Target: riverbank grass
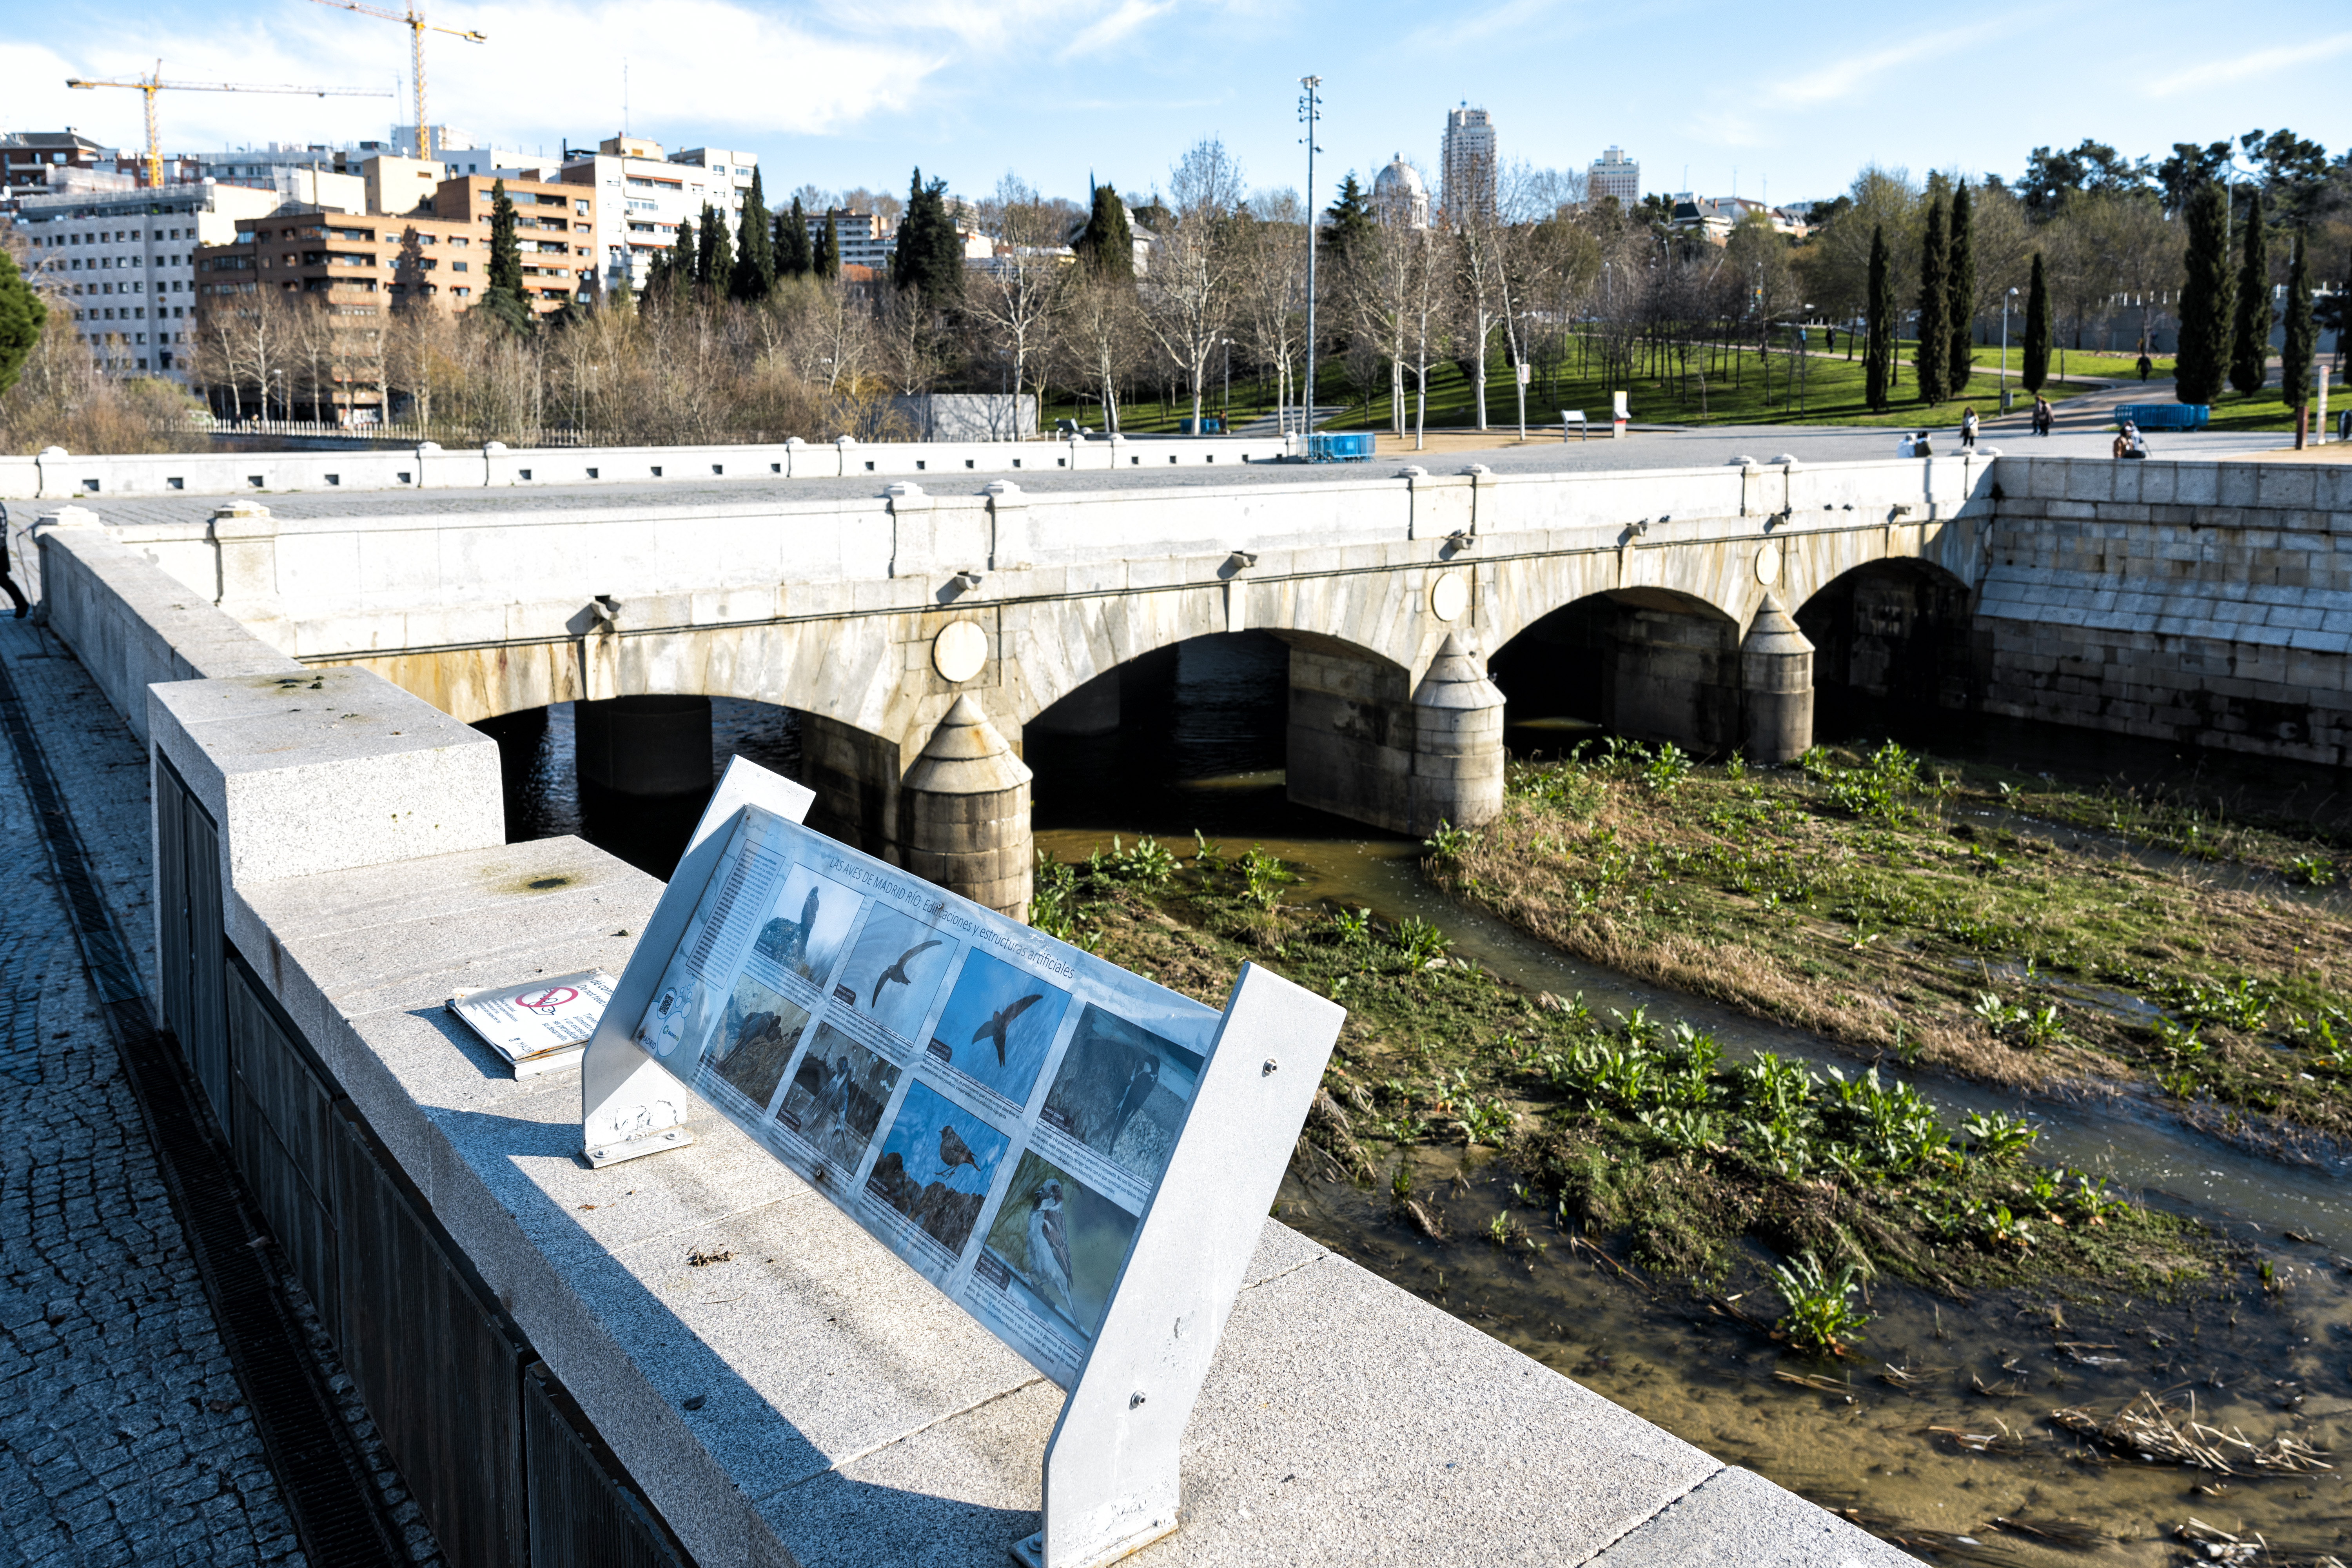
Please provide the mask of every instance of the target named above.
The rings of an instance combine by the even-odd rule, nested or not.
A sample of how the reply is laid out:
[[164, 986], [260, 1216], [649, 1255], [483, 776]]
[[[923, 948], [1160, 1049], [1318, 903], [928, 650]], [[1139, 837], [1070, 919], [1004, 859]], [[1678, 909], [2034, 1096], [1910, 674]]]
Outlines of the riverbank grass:
[[1477, 830], [1444, 829], [1431, 842], [1431, 870], [1450, 891], [1567, 952], [1909, 1063], [2032, 1092], [2142, 1089], [2165, 1098], [2191, 1121], [2280, 1153], [2352, 1137], [2352, 923], [2316, 891], [2339, 885], [2348, 847], [2339, 834], [2295, 822], [2231, 818], [2200, 805], [2126, 789], [2076, 788], [2023, 773], [1925, 759], [1889, 744], [1868, 753], [1816, 748], [1797, 768], [1697, 767], [1674, 748], [1618, 744], [1555, 762], [1515, 764], [1502, 816]]
[[[1415, 918], [1382, 927], [1364, 910], [1301, 909], [1286, 901], [1286, 870], [1260, 849], [1233, 855], [1202, 840], [1182, 858], [1147, 838], [1075, 865], [1041, 862], [1034, 923], [1181, 992], [1219, 1005], [1244, 959], [1262, 963], [1347, 1006], [1349, 1017], [1298, 1152], [1307, 1175], [1379, 1185], [1399, 1216], [1435, 1239], [1478, 1239], [1507, 1249], [1541, 1247], [1530, 1219], [1626, 1240], [1635, 1264], [1718, 1293], [1736, 1274], [1756, 1274], [1760, 1246], [1809, 1290], [1759, 1321], [1796, 1345], [1834, 1350], [1864, 1332], [1845, 1286], [1884, 1274], [1945, 1291], [2062, 1278], [2158, 1291], [2209, 1275], [2219, 1245], [2194, 1223], [2129, 1202], [2091, 1174], [2033, 1163], [2032, 1129], [2000, 1114], [1947, 1128], [1924, 1096], [1868, 1068], [1822, 1071], [1769, 1054], [1732, 1061], [1708, 1035], [1642, 1014], [1595, 1017], [1579, 999], [1526, 993], [1450, 954], [1441, 931]], [[1516, 1205], [1467, 1233], [1414, 1184], [1428, 1151], [1481, 1145], [1511, 1163]]]

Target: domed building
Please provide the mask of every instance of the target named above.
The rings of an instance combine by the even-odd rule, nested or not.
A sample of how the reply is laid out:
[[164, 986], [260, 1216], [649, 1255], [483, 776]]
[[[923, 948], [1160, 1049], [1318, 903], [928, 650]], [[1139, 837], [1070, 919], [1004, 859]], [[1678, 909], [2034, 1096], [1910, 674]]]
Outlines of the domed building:
[[1429, 227], [1431, 201], [1423, 176], [1399, 153], [1375, 175], [1371, 202], [1381, 223], [1417, 228]]

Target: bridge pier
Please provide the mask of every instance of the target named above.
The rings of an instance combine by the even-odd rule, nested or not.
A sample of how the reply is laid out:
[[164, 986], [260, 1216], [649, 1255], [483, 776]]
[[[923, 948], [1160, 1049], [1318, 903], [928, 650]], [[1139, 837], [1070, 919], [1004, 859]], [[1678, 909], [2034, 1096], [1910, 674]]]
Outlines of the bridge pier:
[[1774, 595], [1766, 593], [1741, 647], [1741, 669], [1746, 699], [1744, 748], [1747, 760], [1757, 764], [1778, 764], [1793, 761], [1811, 747], [1813, 722], [1813, 647]]
[[1024, 921], [1034, 885], [1030, 771], [970, 695], [962, 695], [944, 716], [901, 783], [898, 807], [905, 868], [1010, 917]]
[[1408, 691], [1405, 670], [1334, 648], [1292, 642], [1286, 770], [1288, 795], [1295, 801], [1392, 831], [1425, 835], [1444, 821], [1462, 826], [1481, 824], [1500, 812], [1504, 780], [1503, 695], [1458, 638], [1450, 634], [1420, 686]]

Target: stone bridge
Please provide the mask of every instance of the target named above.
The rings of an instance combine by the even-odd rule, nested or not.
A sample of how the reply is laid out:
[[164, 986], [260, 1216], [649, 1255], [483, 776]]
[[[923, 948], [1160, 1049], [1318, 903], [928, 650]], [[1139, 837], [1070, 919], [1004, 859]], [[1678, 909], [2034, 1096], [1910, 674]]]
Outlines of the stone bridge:
[[[940, 494], [909, 480], [830, 497], [675, 500], [529, 493], [118, 502], [104, 520], [122, 542], [305, 665], [362, 665], [467, 722], [577, 701], [583, 779], [627, 794], [684, 794], [708, 784], [708, 697], [728, 695], [795, 710], [825, 826], [1003, 910], [1025, 905], [1030, 865], [1024, 731], [1114, 727], [1119, 666], [1191, 637], [1261, 629], [1290, 646], [1288, 786], [1293, 798], [1379, 826], [1415, 832], [1491, 815], [1501, 800], [1503, 697], [1486, 677], [1486, 658], [1571, 611], [1569, 637], [1604, 666], [1603, 718], [1620, 731], [1779, 761], [1810, 744], [1811, 649], [1788, 616], [1874, 568], [1926, 575], [1962, 600], [1979, 577], [1994, 458], [1960, 457], [1806, 466], [1794, 462], [1567, 476], [1463, 471], [1181, 485], [1064, 477]], [[62, 525], [100, 519], [69, 507], [48, 515]]]

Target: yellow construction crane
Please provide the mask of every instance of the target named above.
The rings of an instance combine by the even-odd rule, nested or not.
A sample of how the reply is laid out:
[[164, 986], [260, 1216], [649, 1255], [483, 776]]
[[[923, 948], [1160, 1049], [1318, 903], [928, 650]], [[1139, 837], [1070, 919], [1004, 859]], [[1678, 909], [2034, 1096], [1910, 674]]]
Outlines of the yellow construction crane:
[[163, 184], [161, 149], [156, 95], [160, 89], [281, 93], [322, 96], [393, 96], [387, 90], [303, 86], [192, 82], [163, 79], [159, 59], [152, 76], [127, 80], [68, 79], [67, 85], [71, 89], [124, 88], [140, 89], [144, 96], [147, 183], [151, 189]]
[[444, 27], [425, 23], [421, 5], [410, 0], [404, 14], [348, 0], [316, 0], [320, 4], [403, 24], [412, 31], [413, 78], [417, 131], [416, 156], [429, 160], [433, 155], [430, 129], [427, 122], [424, 36], [428, 31], [442, 33], [477, 43], [487, 42], [487, 36], [481, 32]]

